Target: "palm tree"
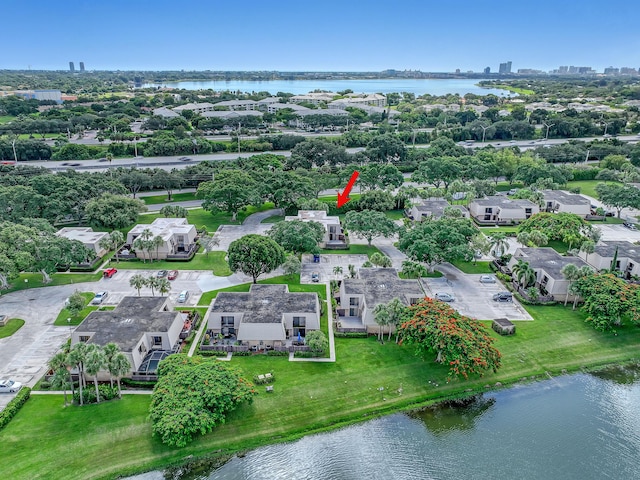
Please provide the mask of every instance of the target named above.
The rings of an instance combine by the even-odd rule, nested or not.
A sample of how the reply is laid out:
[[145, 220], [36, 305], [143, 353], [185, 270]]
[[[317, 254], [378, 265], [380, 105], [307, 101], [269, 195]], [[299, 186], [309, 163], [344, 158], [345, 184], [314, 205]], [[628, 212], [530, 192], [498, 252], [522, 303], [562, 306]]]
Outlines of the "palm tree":
[[509, 244], [507, 238], [506, 233], [502, 232], [496, 232], [489, 236], [489, 240], [491, 245], [491, 251], [496, 259], [497, 258], [501, 257], [508, 249]]
[[371, 256], [369, 261], [374, 265], [381, 267], [390, 267], [392, 266], [392, 262], [390, 258], [378, 252], [374, 252]]
[[98, 372], [106, 366], [106, 359], [105, 354], [99, 346], [94, 344], [90, 344], [88, 350], [86, 358], [86, 372], [93, 377], [95, 387], [96, 401], [98, 404], [100, 401], [98, 383]]
[[525, 247], [529, 246], [531, 240], [530, 238], [530, 234], [527, 232], [519, 232], [517, 236], [517, 241], [523, 246], [521, 247]]
[[513, 273], [523, 289], [529, 286], [535, 282], [536, 278], [536, 273], [534, 269], [526, 262], [520, 259], [519, 259], [512, 269]]
[[150, 252], [153, 247], [152, 240], [154, 236], [152, 231], [148, 228], [145, 228], [137, 238], [133, 241], [133, 247], [136, 251], [139, 250], [143, 252], [143, 262], [146, 261], [145, 253], [149, 254], [149, 259], [151, 260]]
[[152, 296], [155, 296], [155, 289], [159, 287], [159, 279], [154, 275], [152, 275], [147, 278], [145, 282], [147, 287], [151, 288], [152, 292]]
[[166, 278], [159, 278], [161, 279], [157, 279], [157, 287], [158, 291], [162, 294], [160, 295], [163, 296], [168, 293], [171, 289], [171, 282]]
[[99, 245], [102, 248], [109, 251], [115, 250], [116, 261], [119, 262], [118, 251], [120, 246], [124, 241], [124, 237], [123, 233], [117, 230], [114, 230], [100, 240]]
[[164, 243], [164, 239], [160, 236], [159, 235], [152, 238], [150, 245], [156, 250], [156, 260], [159, 260], [159, 247], [163, 245]]
[[529, 233], [529, 241], [532, 243], [537, 247], [539, 247], [544, 246], [548, 244], [548, 236], [542, 232], [537, 230], [535, 230]]
[[[387, 305], [387, 309], [389, 314], [389, 325], [396, 327], [396, 344], [398, 341], [398, 326], [401, 322], [406, 311], [406, 307], [400, 299], [396, 297], [391, 300]], [[390, 327], [389, 332], [388, 341], [391, 337], [391, 329]]]
[[378, 339], [379, 341], [383, 342], [382, 328], [390, 323], [391, 316], [386, 304], [380, 304], [376, 305], [373, 312], [375, 321], [379, 326]]
[[114, 343], [108, 343], [102, 349], [104, 354], [105, 360], [105, 364], [110, 375], [110, 383], [112, 389], [113, 387], [113, 375], [110, 367], [112, 363], [114, 358], [120, 351], [119, 346]]
[[140, 236], [139, 236], [133, 241], [132, 245], [133, 249], [137, 252], [139, 251], [142, 252], [143, 263], [146, 263], [146, 256], [145, 254], [147, 250], [148, 245], [148, 241], [144, 239]]
[[121, 399], [121, 386], [120, 381], [123, 376], [131, 371], [131, 365], [126, 355], [120, 352], [113, 359], [112, 363], [109, 367], [112, 374], [116, 376], [117, 382], [118, 394]]
[[145, 286], [147, 284], [147, 280], [146, 279], [143, 275], [139, 274], [134, 274], [130, 279], [130, 286], [136, 288], [138, 292], [138, 296], [140, 296], [140, 292], [141, 288]]
[[426, 277], [428, 273], [427, 268], [419, 262], [415, 262], [410, 260], [405, 260], [402, 264], [402, 268], [401, 273], [408, 278], [415, 278]]
[[569, 282], [565, 299], [564, 306], [566, 306], [568, 301], [568, 297], [572, 286], [574, 282], [580, 278], [579, 269], [575, 264], [567, 264], [561, 268], [561, 273], [565, 280]]
[[341, 275], [343, 272], [343, 268], [340, 266], [338, 265], [333, 268], [333, 273], [337, 280], [338, 275]]
[[580, 251], [584, 252], [585, 254], [585, 262], [589, 263], [588, 262], [588, 257], [590, 254], [595, 252], [595, 245], [594, 241], [590, 240], [585, 240], [580, 247]]
[[67, 361], [71, 365], [77, 369], [79, 378], [79, 393], [80, 405], [83, 405], [83, 387], [85, 383], [84, 374], [84, 365], [87, 359], [88, 345], [84, 342], [79, 342], [72, 347], [69, 353]]
[[576, 280], [572, 286], [572, 292], [574, 295], [573, 310], [575, 310], [579, 296], [574, 287], [578, 286], [577, 285], [576, 281], [589, 276], [594, 273], [593, 269], [589, 266], [586, 265], [581, 267], [578, 271]]
[[58, 352], [48, 363], [49, 368], [53, 371], [52, 386], [55, 389], [62, 389], [64, 396], [64, 405], [67, 406], [67, 396], [66, 392], [67, 388], [70, 384], [69, 371], [67, 370], [68, 360], [68, 355], [63, 352]]

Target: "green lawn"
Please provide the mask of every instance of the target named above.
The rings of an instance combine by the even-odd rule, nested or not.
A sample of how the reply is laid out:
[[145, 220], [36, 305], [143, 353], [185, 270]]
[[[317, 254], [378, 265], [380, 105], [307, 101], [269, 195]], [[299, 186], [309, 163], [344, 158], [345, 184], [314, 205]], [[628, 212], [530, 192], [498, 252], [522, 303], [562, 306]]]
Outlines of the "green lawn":
[[352, 255], [357, 254], [365, 254], [369, 256], [377, 252], [382, 253], [377, 247], [360, 244], [350, 244], [349, 249], [345, 250], [323, 249], [319, 250], [321, 254], [348, 254]]
[[564, 254], [568, 251], [569, 247], [570, 246], [566, 243], [559, 240], [550, 240], [547, 246], [552, 248], [556, 250], [559, 254]]
[[111, 260], [109, 266], [125, 270], [127, 269], [138, 270], [211, 270], [217, 276], [230, 276], [231, 272], [225, 259], [227, 253], [223, 251], [214, 251], [207, 254], [203, 253], [197, 253], [191, 261], [185, 262], [163, 261], [164, 260], [150, 262], [134, 261], [120, 261], [119, 263], [114, 259]]
[[389, 211], [384, 212], [387, 217], [393, 220], [401, 220], [408, 217], [404, 214], [404, 210], [391, 210]]
[[[626, 325], [619, 328], [617, 334], [596, 332], [585, 323], [583, 314], [561, 306], [547, 307], [527, 307], [536, 320], [517, 322], [517, 334], [511, 337], [499, 337], [491, 332], [502, 355], [503, 365], [499, 373], [446, 382], [446, 367], [414, 356], [412, 349], [397, 345], [392, 341], [381, 345], [374, 339], [336, 339], [337, 363], [288, 362], [286, 358], [260, 355], [233, 358], [231, 364], [241, 370], [246, 378], [272, 370], [277, 378], [272, 395], [259, 388], [254, 402], [232, 413], [225, 424], [184, 448], [168, 448], [152, 437], [148, 416], [149, 396], [126, 396], [123, 400], [88, 406], [62, 408], [62, 396], [33, 396], [0, 435], [3, 447], [3, 458], [12, 459], [4, 465], [5, 478], [54, 479], [77, 479], [108, 478], [182, 461], [189, 455], [223, 454], [296, 438], [308, 434], [342, 426], [401, 409], [419, 406], [428, 401], [471, 391], [485, 391], [484, 385], [514, 382], [523, 377], [547, 378], [546, 371], [551, 374], [635, 359], [640, 348], [640, 328]], [[70, 454], [72, 446], [82, 446], [82, 455]]]
[[273, 224], [285, 220], [285, 216], [283, 215], [273, 215], [262, 220], [261, 223], [266, 224]]
[[25, 321], [17, 318], [13, 318], [8, 320], [4, 326], [0, 326], [0, 338], [4, 338], [9, 337], [17, 331], [24, 325]]
[[451, 263], [463, 272], [467, 274], [490, 274], [494, 272], [489, 268], [490, 262], [486, 261], [478, 261], [474, 264], [473, 262], [456, 261]]
[[3, 294], [16, 291], [47, 286], [54, 286], [74, 284], [85, 282], [94, 282], [102, 278], [102, 272], [96, 273], [56, 273], [51, 275], [52, 281], [47, 284], [43, 283], [42, 275], [38, 273], [26, 273], [20, 274], [18, 278], [11, 281], [11, 288], [2, 291]]
[[[90, 301], [95, 297], [95, 293], [91, 292], [80, 292], [85, 301], [85, 307], [79, 314], [75, 316], [71, 316], [69, 312], [66, 308], [63, 308], [58, 315], [53, 325], [60, 326], [73, 325], [75, 326], [80, 324], [86, 317], [89, 313], [98, 309], [98, 306], [92, 306], [88, 305]], [[70, 318], [71, 322], [66, 321]]]
[[[215, 233], [219, 226], [224, 224], [235, 225], [241, 224], [246, 217], [254, 213], [271, 209], [275, 207], [272, 202], [267, 202], [259, 207], [250, 206], [239, 212], [235, 221], [231, 220], [231, 214], [224, 212], [213, 214], [201, 208], [189, 210], [188, 222], [194, 225], [199, 229], [204, 227], [210, 233]], [[160, 213], [150, 213], [148, 214], [143, 214], [138, 217], [137, 223], [142, 224], [150, 224], [155, 219], [160, 217]]]
[[[169, 203], [166, 195], [160, 195], [156, 196], [146, 196], [138, 197], [147, 205], [154, 205], [158, 204]], [[189, 192], [185, 193], [173, 193], [171, 202], [198, 200], [197, 199], [194, 192]]]
[[4, 116], [0, 115], [0, 124], [1, 124], [7, 123], [12, 121], [17, 117], [11, 116]]
[[513, 233], [518, 234], [518, 226], [505, 226], [503, 227], [480, 227], [480, 231], [487, 236], [489, 236], [495, 233]]
[[585, 180], [581, 181], [571, 181], [566, 184], [568, 189], [579, 187], [580, 189], [580, 193], [587, 195], [593, 198], [597, 199], [599, 198], [595, 190], [596, 185], [600, 183], [613, 184], [619, 184], [619, 182], [614, 182], [610, 181], [604, 182], [600, 180]]

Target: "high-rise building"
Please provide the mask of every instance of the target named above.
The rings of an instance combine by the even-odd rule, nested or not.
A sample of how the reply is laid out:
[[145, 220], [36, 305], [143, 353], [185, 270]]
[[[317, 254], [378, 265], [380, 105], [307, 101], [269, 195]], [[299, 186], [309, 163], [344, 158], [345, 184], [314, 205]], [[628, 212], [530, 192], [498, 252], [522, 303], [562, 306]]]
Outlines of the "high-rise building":
[[512, 69], [512, 61], [507, 61], [506, 73], [511, 73]]
[[491, 73], [491, 69], [488, 65], [484, 70], [484, 74], [489, 74]]
[[79, 64], [80, 72], [84, 72], [85, 70], [84, 62], [81, 61]]
[[504, 63], [500, 63], [499, 68], [499, 74], [507, 74], [511, 73], [512, 63], [511, 61], [508, 61]]
[[69, 62], [69, 68], [70, 72], [74, 72], [75, 70], [74, 62]]

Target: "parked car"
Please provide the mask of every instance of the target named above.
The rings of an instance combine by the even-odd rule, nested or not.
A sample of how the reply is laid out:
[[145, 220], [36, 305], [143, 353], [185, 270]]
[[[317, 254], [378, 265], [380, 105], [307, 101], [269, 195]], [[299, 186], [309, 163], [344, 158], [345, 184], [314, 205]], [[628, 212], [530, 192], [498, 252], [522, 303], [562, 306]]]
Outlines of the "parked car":
[[512, 293], [508, 292], [504, 291], [506, 292], [500, 292], [493, 295], [493, 300], [499, 302], [512, 302], [513, 298]]
[[177, 303], [185, 303], [189, 297], [189, 291], [185, 290], [179, 293], [177, 300]]
[[312, 282], [316, 282], [315, 283], [319, 282], [319, 272], [315, 271], [313, 273], [312, 271], [311, 278]]
[[98, 292], [94, 297], [91, 302], [91, 304], [96, 305], [101, 304], [108, 295], [108, 292], [104, 291], [102, 292]]
[[453, 302], [455, 299], [453, 295], [451, 294], [446, 293], [442, 293], [438, 292], [440, 293], [435, 293], [435, 298], [440, 301], [447, 302]]
[[173, 270], [169, 272], [167, 276], [168, 280], [174, 280], [177, 278], [178, 274], [178, 270]]
[[629, 229], [634, 231], [638, 229], [637, 228], [634, 224], [628, 222], [624, 222], [626, 223], [623, 223], [623, 226]]
[[19, 391], [23, 385], [19, 382], [18, 382], [11, 380], [0, 380], [0, 393], [13, 393]]
[[168, 271], [166, 270], [159, 270], [156, 275], [157, 278], [163, 278], [167, 276], [168, 275]]
[[113, 277], [114, 274], [117, 273], [117, 269], [115, 268], [109, 268], [103, 271], [103, 277], [105, 278], [109, 278]]
[[492, 275], [481, 275], [479, 279], [480, 283], [496, 283], [496, 278]]

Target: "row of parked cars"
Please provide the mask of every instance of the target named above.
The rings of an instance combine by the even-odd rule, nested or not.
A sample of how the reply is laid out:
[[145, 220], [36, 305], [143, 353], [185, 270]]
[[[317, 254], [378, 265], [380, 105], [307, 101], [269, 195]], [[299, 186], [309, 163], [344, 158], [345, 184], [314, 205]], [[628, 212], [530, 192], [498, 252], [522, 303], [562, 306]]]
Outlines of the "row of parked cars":
[[[512, 293], [507, 291], [502, 291], [504, 292], [499, 292], [493, 295], [493, 300], [497, 302], [513, 302], [513, 297]], [[437, 292], [434, 294], [434, 298], [440, 301], [447, 302], [454, 302], [455, 298], [453, 294], [441, 292]], [[497, 282], [496, 278], [492, 275], [481, 275], [479, 278], [480, 283], [493, 284]]]

